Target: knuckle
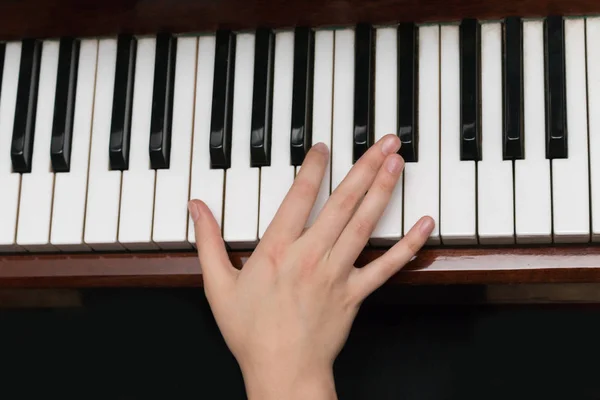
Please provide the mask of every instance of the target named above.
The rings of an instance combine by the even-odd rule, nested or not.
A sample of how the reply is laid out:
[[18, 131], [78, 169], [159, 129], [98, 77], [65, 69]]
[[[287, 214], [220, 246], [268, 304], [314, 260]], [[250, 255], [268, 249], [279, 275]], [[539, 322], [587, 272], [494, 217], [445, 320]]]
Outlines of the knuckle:
[[357, 218], [357, 219], [353, 225], [353, 232], [360, 237], [369, 237], [372, 232], [374, 228], [374, 224], [370, 219], [364, 218]]
[[317, 251], [311, 250], [307, 250], [299, 260], [300, 265], [298, 269], [299, 271], [299, 276], [304, 279], [308, 279], [313, 276], [319, 270], [320, 262], [321, 257]]
[[274, 241], [271, 245], [268, 252], [267, 251], [267, 256], [270, 262], [274, 265], [279, 265], [282, 261], [285, 256], [286, 252], [286, 245], [283, 243], [278, 241]]
[[348, 191], [350, 192], [344, 194], [339, 204], [339, 208], [341, 212], [346, 213], [354, 210], [359, 199], [359, 193], [355, 191]]
[[409, 250], [411, 254], [416, 254], [420, 249], [422, 245], [421, 245], [420, 241], [410, 235], [406, 237], [406, 245]]
[[320, 253], [313, 249], [311, 249], [305, 253], [304, 259], [304, 263], [311, 269], [313, 269], [317, 267], [320, 263]]
[[394, 189], [396, 184], [396, 181], [391, 174], [384, 174], [384, 176], [383, 176], [374, 183], [374, 189], [377, 191], [385, 193], [389, 193], [393, 192]]

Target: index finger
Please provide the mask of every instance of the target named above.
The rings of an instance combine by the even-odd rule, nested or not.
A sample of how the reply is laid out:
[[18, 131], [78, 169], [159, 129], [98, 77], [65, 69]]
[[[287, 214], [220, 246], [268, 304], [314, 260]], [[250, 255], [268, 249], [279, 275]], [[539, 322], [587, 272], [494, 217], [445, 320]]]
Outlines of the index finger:
[[269, 243], [274, 240], [285, 243], [289, 243], [295, 240], [302, 234], [317, 197], [328, 164], [329, 156], [329, 152], [327, 146], [322, 143], [316, 143], [309, 151], [306, 156], [301, 168], [285, 198], [276, 213], [271, 223], [265, 232], [262, 241]]

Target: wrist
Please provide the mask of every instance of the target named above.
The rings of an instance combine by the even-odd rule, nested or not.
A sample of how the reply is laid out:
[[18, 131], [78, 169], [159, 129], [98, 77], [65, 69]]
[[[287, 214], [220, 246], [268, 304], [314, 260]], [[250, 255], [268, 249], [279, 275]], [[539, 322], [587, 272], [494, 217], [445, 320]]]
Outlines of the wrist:
[[337, 400], [337, 398], [332, 368], [308, 368], [300, 370], [290, 365], [280, 365], [265, 366], [249, 368], [242, 368], [242, 374], [244, 379], [248, 400], [277, 400], [284, 399], [289, 400], [304, 399], [319, 400]]

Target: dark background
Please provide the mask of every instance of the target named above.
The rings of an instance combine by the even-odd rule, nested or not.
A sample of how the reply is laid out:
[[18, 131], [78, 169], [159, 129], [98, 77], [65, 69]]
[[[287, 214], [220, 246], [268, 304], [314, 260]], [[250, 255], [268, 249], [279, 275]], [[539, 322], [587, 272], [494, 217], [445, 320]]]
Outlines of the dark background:
[[[490, 399], [600, 399], [600, 306], [490, 306], [456, 304], [456, 294], [477, 298], [479, 287], [453, 287], [453, 301], [445, 301], [443, 288], [409, 288], [395, 287], [378, 291], [365, 303], [358, 316], [347, 344], [334, 366], [339, 400], [362, 399]], [[201, 289], [112, 289], [83, 291], [83, 307], [0, 310], [0, 399], [126, 399], [246, 399], [243, 382], [236, 363], [222, 339]], [[432, 298], [433, 305], [410, 301], [417, 292], [420, 299]]]

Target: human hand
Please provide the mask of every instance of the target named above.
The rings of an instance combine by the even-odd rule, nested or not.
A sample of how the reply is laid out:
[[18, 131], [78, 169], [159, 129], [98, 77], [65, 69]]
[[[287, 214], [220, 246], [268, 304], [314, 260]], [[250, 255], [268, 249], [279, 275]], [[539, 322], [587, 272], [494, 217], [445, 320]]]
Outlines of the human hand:
[[356, 268], [354, 264], [386, 208], [404, 165], [402, 158], [397, 153], [401, 143], [396, 135], [388, 135], [373, 145], [353, 167], [344, 180], [332, 194], [313, 225], [305, 229], [328, 164], [328, 151], [325, 145], [317, 144], [309, 151], [298, 175], [261, 241], [241, 270], [234, 268], [230, 262], [218, 225], [207, 206], [199, 200], [191, 201], [189, 207], [195, 227], [196, 243], [202, 268], [206, 295], [225, 340], [240, 366], [250, 399], [336, 399], [333, 377], [333, 363], [347, 339], [351, 326], [363, 300], [406, 264], [425, 243], [434, 226], [432, 218], [424, 217], [397, 243], [383, 255], [362, 268]]

